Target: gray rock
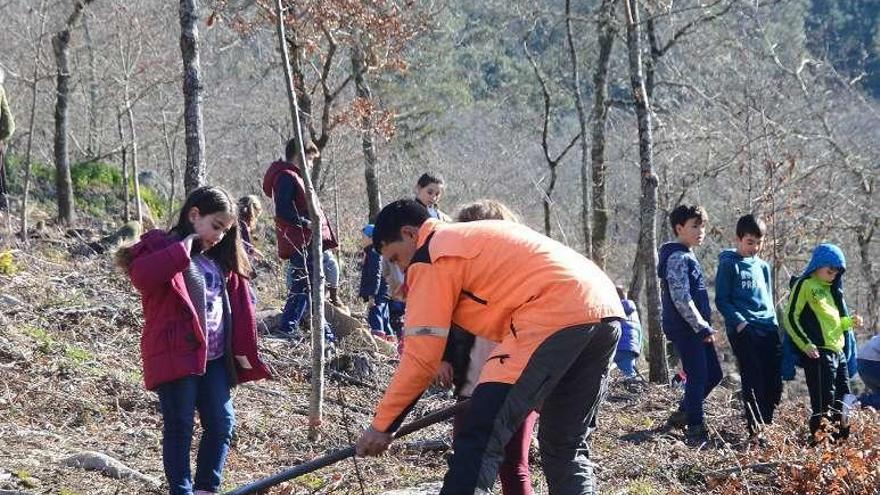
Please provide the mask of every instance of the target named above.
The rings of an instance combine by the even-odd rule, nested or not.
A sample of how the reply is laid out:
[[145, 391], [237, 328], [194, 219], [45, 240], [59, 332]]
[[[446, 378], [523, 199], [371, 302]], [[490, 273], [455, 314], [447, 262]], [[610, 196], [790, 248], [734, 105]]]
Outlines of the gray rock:
[[735, 372], [729, 372], [721, 379], [720, 386], [728, 389], [735, 390], [739, 389], [741, 386], [741, 378], [739, 374]]
[[0, 295], [0, 307], [4, 307], [11, 308], [25, 305], [22, 301], [12, 296], [7, 294], [2, 294], [4, 295]]
[[280, 325], [280, 321], [282, 312], [274, 309], [270, 309], [256, 312], [257, 329], [259, 333], [265, 335], [273, 333], [277, 331]]
[[162, 484], [158, 479], [148, 476], [126, 466], [121, 462], [111, 457], [101, 453], [92, 451], [85, 451], [67, 458], [62, 461], [64, 465], [88, 470], [97, 471], [107, 476], [118, 479], [131, 479], [138, 480], [148, 485], [153, 488], [157, 488]]
[[424, 483], [414, 487], [389, 491], [382, 494], [383, 495], [437, 495], [442, 487], [442, 482], [436, 482]]

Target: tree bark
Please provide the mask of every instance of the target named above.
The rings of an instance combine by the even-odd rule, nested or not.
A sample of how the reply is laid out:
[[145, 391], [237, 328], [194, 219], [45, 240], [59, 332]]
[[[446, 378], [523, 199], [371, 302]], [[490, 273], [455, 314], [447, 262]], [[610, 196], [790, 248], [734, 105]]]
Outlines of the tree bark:
[[94, 0], [77, 0], [74, 5], [74, 9], [67, 21], [64, 29], [54, 35], [52, 41], [57, 68], [57, 84], [55, 112], [55, 128], [54, 151], [56, 170], [56, 193], [58, 209], [58, 220], [61, 224], [69, 225], [75, 221], [75, 206], [68, 150], [67, 135], [68, 128], [67, 117], [68, 102], [70, 90], [69, 85], [70, 76], [69, 67], [69, 44], [72, 30], [80, 19], [86, 6]]
[[35, 122], [37, 99], [37, 92], [39, 81], [39, 66], [42, 56], [43, 37], [45, 33], [45, 4], [46, 0], [41, 0], [38, 14], [41, 20], [40, 23], [39, 35], [36, 40], [34, 63], [31, 85], [31, 110], [29, 118], [27, 147], [25, 160], [26, 164], [26, 170], [23, 191], [20, 228], [22, 241], [27, 244], [29, 239], [28, 230], [27, 214], [30, 185], [32, 173], [32, 161], [33, 139], [35, 127]]
[[[324, 372], [324, 302], [323, 298], [324, 276], [322, 254], [321, 224], [317, 209], [318, 199], [308, 166], [302, 166], [302, 173], [306, 189], [306, 197], [310, 221], [314, 227], [310, 247], [312, 265], [310, 270], [312, 349], [311, 392], [309, 414], [309, 439], [313, 441], [319, 438], [323, 414]], [[282, 54], [284, 74], [291, 114], [295, 132], [302, 143], [305, 131], [299, 118], [299, 106], [293, 80], [291, 76], [291, 66], [286, 41], [282, 0], [275, 0], [277, 15], [277, 34]], [[300, 146], [301, 163], [307, 163], [303, 147]]]
[[657, 194], [658, 180], [653, 168], [651, 115], [642, 70], [640, 33], [638, 8], [635, 0], [624, 0], [626, 11], [628, 57], [629, 60], [630, 77], [638, 124], [641, 183], [642, 194], [640, 200], [640, 245], [642, 256], [642, 267], [647, 296], [646, 306], [649, 337], [649, 358], [650, 362], [649, 379], [655, 383], [668, 383], [668, 371], [664, 336], [662, 332], [660, 317], [661, 310], [657, 275], [656, 226]]
[[580, 170], [582, 207], [581, 212], [582, 226], [584, 241], [584, 250], [587, 257], [594, 258], [593, 243], [590, 190], [591, 186], [590, 181], [589, 145], [586, 140], [587, 132], [587, 117], [582, 96], [577, 52], [574, 45], [571, 18], [571, 0], [566, 0], [565, 6], [568, 49], [571, 62], [571, 84], [577, 110], [580, 134], [583, 138], [581, 142], [581, 166]]
[[131, 221], [131, 213], [130, 204], [131, 204], [127, 152], [128, 147], [125, 141], [125, 137], [122, 122], [122, 111], [117, 114], [117, 128], [120, 141], [120, 153], [124, 203], [123, 214], [123, 218], [126, 223]]
[[99, 135], [99, 95], [97, 71], [97, 63], [95, 53], [96, 49], [92, 38], [88, 20], [89, 15], [83, 15], [83, 28], [84, 38], [88, 54], [88, 79], [87, 83], [88, 105], [88, 138], [86, 150], [89, 156], [95, 156], [100, 154], [99, 147], [100, 138]]
[[174, 217], [174, 199], [176, 191], [176, 185], [174, 147], [171, 143], [169, 136], [167, 125], [167, 119], [166, 114], [163, 110], [162, 115], [162, 129], [167, 160], [168, 160], [169, 172], [169, 179], [170, 189], [168, 199], [168, 217], [167, 221], [169, 228]]
[[198, 29], [197, 25], [198, 15], [198, 0], [180, 0], [179, 15], [181, 28], [180, 47], [182, 56], [184, 75], [183, 79], [184, 111], [186, 154], [186, 166], [184, 174], [184, 182], [186, 195], [204, 184], [206, 173], [205, 150], [205, 140], [201, 107], [202, 99], [202, 86], [200, 72], [200, 60], [198, 44]]
[[876, 230], [880, 224], [880, 219], [875, 218], [872, 222], [865, 214], [862, 223], [862, 224], [857, 230], [856, 238], [859, 249], [862, 273], [868, 286], [869, 292], [866, 305], [867, 313], [864, 317], [863, 328], [875, 329], [880, 322], [880, 277], [875, 270], [870, 250], [871, 242]]
[[129, 134], [131, 139], [132, 161], [132, 171], [137, 219], [139, 225], [143, 228], [143, 215], [139, 182], [138, 146], [136, 129], [134, 117], [133, 106], [129, 96], [129, 91], [128, 82], [126, 79], [124, 91], [124, 97], [129, 128]]
[[[381, 198], [377, 170], [377, 159], [374, 142], [374, 135], [370, 115], [364, 115], [361, 120], [362, 146], [365, 162], [364, 170], [367, 193], [369, 218], [371, 222], [375, 219], [381, 208]], [[366, 77], [367, 70], [363, 50], [359, 47], [353, 47], [351, 55], [352, 69], [352, 76], [354, 80], [356, 97], [368, 101], [373, 102], [372, 92]]]
[[592, 171], [592, 208], [593, 218], [592, 245], [593, 259], [604, 271], [606, 267], [607, 254], [607, 233], [608, 217], [606, 188], [607, 168], [605, 159], [606, 129], [608, 110], [608, 78], [610, 67], [610, 58], [616, 33], [614, 15], [615, 0], [603, 0], [600, 9], [598, 23], [598, 36], [599, 54], [593, 78], [594, 98], [592, 113], [592, 136], [591, 149]]

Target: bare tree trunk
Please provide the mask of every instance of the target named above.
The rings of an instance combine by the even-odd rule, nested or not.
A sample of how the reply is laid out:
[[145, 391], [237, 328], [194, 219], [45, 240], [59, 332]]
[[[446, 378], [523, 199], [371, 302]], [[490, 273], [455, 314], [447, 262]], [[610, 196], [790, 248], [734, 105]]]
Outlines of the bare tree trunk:
[[561, 161], [583, 134], [579, 133], [569, 142], [568, 146], [561, 151], [557, 157], [551, 157], [549, 143], [549, 131], [551, 112], [551, 98], [545, 77], [542, 73], [535, 59], [530, 52], [525, 39], [523, 45], [524, 52], [533, 69], [542, 91], [543, 103], [543, 111], [541, 144], [543, 153], [550, 175], [549, 183], [543, 191], [542, 200], [544, 215], [544, 234], [548, 237], [552, 237], [551, 215], [553, 202], [552, 198], [558, 177], [557, 167]]
[[[371, 119], [369, 115], [365, 115], [361, 121], [362, 146], [365, 162], [364, 170], [367, 192], [369, 212], [369, 218], [371, 222], [375, 219], [381, 208], [381, 200], [377, 172], [377, 163]], [[367, 68], [365, 63], [363, 50], [359, 47], [354, 47], [351, 52], [352, 74], [355, 84], [355, 90], [357, 98], [372, 101], [372, 92], [366, 77]]]
[[180, 45], [183, 63], [184, 74], [183, 89], [185, 109], [184, 113], [186, 153], [186, 166], [184, 174], [184, 181], [185, 191], [187, 195], [193, 190], [204, 184], [206, 173], [205, 150], [205, 140], [201, 107], [202, 99], [202, 86], [200, 74], [200, 61], [198, 45], [198, 30], [197, 26], [198, 14], [198, 0], [180, 0], [179, 14], [181, 28]]
[[131, 221], [131, 213], [130, 206], [131, 202], [130, 193], [130, 186], [127, 156], [127, 149], [128, 147], [125, 138], [122, 121], [122, 114], [121, 111], [117, 113], [117, 128], [120, 141], [120, 149], [121, 167], [123, 187], [123, 193], [124, 203], [123, 218], [126, 223]]
[[97, 76], [97, 66], [94, 42], [91, 36], [91, 31], [89, 27], [89, 15], [84, 15], [83, 20], [84, 38], [88, 55], [88, 79], [87, 83], [88, 105], [88, 131], [87, 152], [89, 156], [95, 156], [99, 154], [98, 144], [99, 146], [99, 96]]
[[[132, 170], [137, 218], [138, 223], [143, 229], [143, 215], [139, 182], [138, 145], [132, 102], [130, 101], [128, 80], [126, 79], [124, 87], [124, 101], [128, 118], [129, 134], [131, 139], [132, 161]], [[125, 189], [128, 190], [128, 184]]]
[[872, 221], [868, 218], [864, 218], [861, 225], [857, 230], [857, 241], [859, 249], [862, 273], [868, 286], [869, 290], [867, 301], [867, 314], [863, 316], [865, 321], [862, 328], [875, 329], [880, 322], [880, 278], [874, 268], [873, 259], [870, 252], [870, 245], [877, 228], [880, 224], [880, 219], [876, 218]]
[[[323, 298], [324, 276], [322, 257], [321, 223], [317, 209], [318, 199], [308, 166], [304, 166], [302, 169], [309, 215], [313, 229], [310, 250], [312, 265], [310, 269], [312, 348], [311, 392], [309, 414], [309, 439], [313, 441], [319, 439], [323, 413], [324, 365], [324, 302]], [[277, 33], [283, 59], [284, 75], [292, 118], [296, 134], [302, 143], [305, 131], [298, 116], [299, 107], [293, 80], [291, 78], [291, 69], [285, 34], [283, 0], [276, 0], [277, 18]], [[303, 147], [301, 145], [301, 163], [307, 163]]]
[[616, 33], [614, 17], [615, 0], [603, 0], [600, 9], [598, 23], [598, 34], [599, 54], [593, 78], [594, 98], [592, 113], [592, 139], [591, 148], [592, 170], [592, 206], [593, 220], [592, 245], [593, 259], [603, 270], [606, 266], [607, 252], [607, 233], [608, 217], [606, 188], [607, 168], [605, 160], [606, 125], [608, 112], [607, 94], [608, 90], [608, 76], [610, 68], [610, 58]]
[[39, 35], [36, 40], [36, 44], [32, 77], [30, 83], [32, 95], [31, 100], [31, 109], [28, 127], [28, 137], [25, 162], [26, 162], [26, 169], [23, 192], [21, 211], [21, 237], [23, 242], [27, 245], [29, 239], [27, 218], [28, 204], [30, 185], [32, 173], [32, 161], [33, 139], [35, 127], [35, 121], [37, 98], [37, 92], [39, 80], [39, 66], [42, 56], [43, 37], [45, 33], [45, 23], [46, 19], [45, 4], [45, 0], [41, 0], [38, 14], [40, 17], [40, 24]]
[[658, 180], [653, 168], [652, 143], [652, 125], [648, 99], [642, 73], [641, 48], [638, 8], [634, 0], [624, 0], [626, 9], [628, 55], [632, 88], [638, 123], [640, 164], [642, 193], [640, 201], [640, 241], [642, 256], [642, 264], [647, 296], [647, 320], [649, 336], [649, 356], [650, 364], [649, 379], [655, 383], [668, 383], [668, 371], [664, 336], [662, 332], [660, 317], [661, 309], [657, 274], [656, 227], [657, 193]]
[[174, 149], [171, 143], [167, 127], [167, 119], [166, 114], [163, 110], [162, 115], [162, 129], [169, 168], [169, 177], [170, 189], [168, 199], [168, 213], [167, 224], [170, 226], [173, 221], [174, 215], [174, 199], [176, 191], [176, 186]]
[[592, 231], [590, 188], [590, 182], [589, 145], [586, 140], [587, 132], [587, 118], [581, 90], [578, 58], [573, 39], [571, 16], [571, 0], [566, 0], [565, 6], [567, 39], [572, 68], [572, 78], [571, 82], [577, 110], [581, 140], [581, 197], [582, 203], [581, 216], [584, 241], [584, 250], [587, 257], [594, 258]]
[[56, 170], [56, 192], [58, 208], [58, 219], [61, 224], [71, 225], [75, 219], [74, 196], [70, 168], [67, 140], [67, 112], [70, 89], [69, 84], [70, 77], [68, 56], [71, 31], [82, 15], [84, 8], [94, 0], [77, 0], [74, 6], [74, 10], [68, 19], [63, 30], [54, 35], [52, 41], [57, 67], [57, 96], [55, 110], [55, 128], [54, 151]]

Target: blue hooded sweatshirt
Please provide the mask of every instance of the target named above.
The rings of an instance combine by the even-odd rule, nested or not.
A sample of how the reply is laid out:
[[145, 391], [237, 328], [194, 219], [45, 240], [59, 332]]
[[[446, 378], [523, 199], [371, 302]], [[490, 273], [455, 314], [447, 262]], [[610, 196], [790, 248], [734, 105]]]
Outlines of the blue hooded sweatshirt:
[[639, 317], [635, 303], [631, 300], [627, 299], [620, 300], [627, 318], [621, 321], [621, 334], [617, 348], [618, 351], [628, 351], [632, 352], [636, 355], [640, 355], [642, 346], [642, 331]]
[[661, 283], [662, 320], [664, 333], [671, 340], [697, 336], [702, 338], [712, 334], [711, 321], [711, 308], [707, 287], [701, 266], [695, 255], [686, 245], [676, 242], [670, 242], [661, 246], [659, 254], [658, 273]]
[[[818, 269], [822, 267], [837, 267], [840, 271], [830, 287], [832, 294], [841, 316], [850, 316], [843, 294], [843, 275], [846, 269], [846, 260], [843, 252], [838, 246], [828, 243], [823, 243], [814, 248], [810, 261], [805, 269], [799, 277], [793, 277], [790, 284], [793, 288], [801, 280], [809, 277]], [[783, 350], [781, 372], [784, 380], [793, 380], [795, 376], [796, 366], [802, 366], [803, 355], [791, 339], [787, 332], [783, 332]], [[847, 359], [847, 365], [850, 379], [858, 375], [857, 362], [857, 345], [854, 332], [847, 330], [844, 334], [845, 340], [843, 352]]]
[[749, 330], [761, 334], [778, 331], [777, 319], [774, 308], [770, 267], [766, 262], [757, 256], [743, 257], [733, 249], [721, 251], [715, 280], [716, 288], [715, 302], [718, 310], [723, 316], [727, 332], [734, 335], [737, 325], [746, 322]]

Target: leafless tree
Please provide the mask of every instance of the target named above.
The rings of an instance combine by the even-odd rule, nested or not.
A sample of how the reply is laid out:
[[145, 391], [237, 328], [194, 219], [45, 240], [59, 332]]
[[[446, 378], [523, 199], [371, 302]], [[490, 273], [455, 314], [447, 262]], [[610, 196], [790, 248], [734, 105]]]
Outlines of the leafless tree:
[[63, 29], [54, 35], [52, 41], [57, 67], [57, 96], [55, 110], [55, 154], [56, 176], [56, 189], [58, 209], [58, 219], [61, 223], [69, 225], [73, 223], [75, 216], [74, 195], [70, 169], [67, 139], [68, 132], [68, 101], [70, 90], [69, 45], [72, 31], [82, 16], [84, 8], [94, 0], [75, 0], [74, 8]]
[[643, 76], [640, 21], [638, 6], [635, 0], [624, 0], [627, 31], [627, 43], [631, 85], [637, 114], [642, 192], [640, 203], [640, 225], [639, 240], [642, 259], [636, 262], [644, 277], [647, 296], [647, 325], [649, 337], [649, 356], [650, 364], [649, 379], [655, 383], [668, 383], [668, 372], [665, 347], [665, 339], [661, 329], [659, 288], [657, 274], [656, 227], [657, 193], [658, 178], [654, 172], [652, 126], [650, 109]]
[[183, 63], [183, 89], [185, 109], [186, 161], [184, 176], [184, 182], [186, 194], [204, 184], [206, 172], [205, 151], [205, 139], [202, 112], [202, 84], [199, 49], [199, 34], [197, 24], [198, 18], [198, 0], [180, 0], [179, 12], [181, 29], [180, 46]]

